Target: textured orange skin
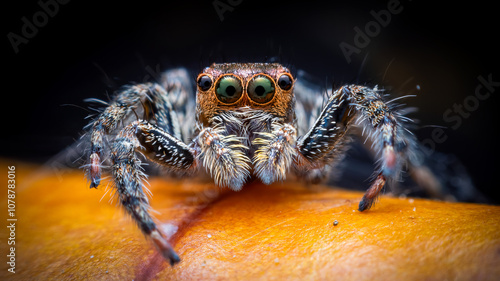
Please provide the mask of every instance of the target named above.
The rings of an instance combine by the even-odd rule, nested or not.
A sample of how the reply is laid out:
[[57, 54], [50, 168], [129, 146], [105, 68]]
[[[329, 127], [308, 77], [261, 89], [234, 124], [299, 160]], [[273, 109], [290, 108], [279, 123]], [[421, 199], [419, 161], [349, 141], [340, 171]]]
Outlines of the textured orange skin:
[[[370, 211], [359, 213], [356, 207], [363, 193], [318, 187], [310, 188], [291, 182], [266, 186], [259, 183], [248, 184], [241, 192], [220, 190], [209, 183], [168, 180], [156, 178], [150, 180], [150, 189], [154, 195], [151, 201], [160, 225], [169, 224], [177, 225], [178, 229], [170, 240], [182, 261], [173, 267], [164, 261], [135, 225], [115, 203], [108, 203], [109, 195], [104, 196], [106, 182], [97, 190], [89, 190], [81, 171], [68, 170], [46, 171], [20, 163], [16, 167], [16, 274], [9, 273], [3, 261], [0, 280], [77, 280], [81, 279], [106, 280], [222, 279], [227, 280], [271, 279], [314, 280], [496, 280], [500, 275], [500, 207], [474, 204], [450, 203], [383, 196]], [[8, 234], [4, 229], [1, 233], [1, 254], [4, 258], [8, 251], [6, 240]], [[1, 220], [6, 224], [6, 192], [1, 193]], [[3, 169], [2, 182], [6, 182], [7, 170]]]

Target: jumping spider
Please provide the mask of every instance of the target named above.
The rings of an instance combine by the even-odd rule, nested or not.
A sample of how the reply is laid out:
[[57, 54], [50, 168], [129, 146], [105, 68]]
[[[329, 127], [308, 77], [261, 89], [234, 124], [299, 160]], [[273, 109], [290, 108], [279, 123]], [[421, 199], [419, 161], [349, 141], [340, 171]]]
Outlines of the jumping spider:
[[174, 70], [166, 72], [159, 83], [146, 83], [129, 86], [121, 90], [98, 116], [89, 124], [90, 152], [87, 172], [91, 189], [100, 185], [101, 169], [106, 158], [110, 160], [111, 174], [121, 204], [146, 236], [150, 237], [164, 257], [172, 264], [181, 261], [149, 214], [149, 203], [143, 188], [144, 174], [138, 154], [142, 154], [151, 161], [171, 170], [189, 174], [205, 169], [217, 186], [240, 190], [251, 179], [258, 179], [267, 185], [293, 175], [306, 181], [316, 181], [327, 174], [327, 167], [339, 161], [350, 140], [349, 133], [365, 134], [369, 143], [379, 159], [373, 182], [359, 204], [359, 212], [371, 207], [387, 180], [397, 178], [404, 164], [412, 163], [414, 137], [403, 126], [406, 119], [385, 101], [377, 88], [355, 85], [345, 85], [331, 92], [324, 100], [321, 93], [311, 93], [297, 81], [288, 69], [277, 63], [225, 63], [212, 65], [203, 70], [196, 79], [196, 103], [191, 96], [193, 87], [185, 70]]

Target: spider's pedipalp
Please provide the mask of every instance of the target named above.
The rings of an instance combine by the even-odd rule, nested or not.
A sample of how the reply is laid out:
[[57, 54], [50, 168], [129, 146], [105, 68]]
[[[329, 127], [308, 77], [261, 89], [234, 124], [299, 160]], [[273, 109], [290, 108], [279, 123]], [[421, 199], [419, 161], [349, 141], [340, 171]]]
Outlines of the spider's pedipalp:
[[242, 150], [248, 148], [242, 144], [241, 139], [233, 135], [223, 135], [221, 130], [219, 130], [208, 127], [202, 130], [198, 136], [197, 145], [200, 149], [200, 153], [199, 157], [203, 159], [203, 165], [211, 175], [217, 185], [222, 186], [226, 186], [234, 190], [240, 190], [245, 182], [250, 173], [250, 160]]
[[289, 124], [282, 125], [274, 125], [273, 131], [270, 133], [258, 133], [259, 137], [253, 140], [253, 144], [259, 146], [259, 149], [255, 153], [253, 161], [257, 177], [260, 178], [263, 183], [268, 184], [277, 181], [282, 181], [284, 180], [293, 162], [292, 156], [295, 154], [296, 129]]

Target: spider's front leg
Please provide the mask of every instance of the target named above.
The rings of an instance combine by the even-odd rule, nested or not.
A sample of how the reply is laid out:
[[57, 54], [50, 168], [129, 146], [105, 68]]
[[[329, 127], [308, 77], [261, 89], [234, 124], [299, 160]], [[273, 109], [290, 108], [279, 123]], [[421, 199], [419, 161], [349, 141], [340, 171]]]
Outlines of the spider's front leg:
[[327, 164], [340, 160], [345, 150], [345, 144], [349, 141], [348, 130], [354, 123], [363, 126], [363, 132], [367, 131], [379, 156], [379, 169], [376, 173], [377, 177], [365, 194], [359, 205], [359, 211], [367, 210], [372, 206], [388, 178], [396, 178], [405, 159], [404, 153], [408, 145], [409, 140], [396, 115], [381, 98], [376, 89], [355, 85], [348, 85], [342, 87], [333, 93], [314, 125], [307, 134], [300, 138], [297, 143], [298, 157], [298, 165], [306, 168], [320, 168]]
[[136, 151], [140, 151], [153, 161], [173, 169], [188, 170], [195, 168], [195, 158], [194, 151], [182, 142], [168, 133], [164, 130], [146, 121], [135, 121], [125, 127], [118, 135], [111, 146], [112, 174], [119, 199], [121, 204], [129, 214], [135, 221], [144, 234], [152, 239], [154, 243], [162, 254], [172, 265], [180, 261], [178, 256], [156, 225], [148, 211], [150, 207], [146, 196], [143, 189], [143, 182], [145, 177], [141, 167], [141, 162], [136, 155]]
[[152, 239], [155, 245], [166, 259], [172, 264], [178, 262], [179, 258], [156, 225], [149, 213], [150, 208], [147, 196], [144, 192], [144, 180], [146, 176], [143, 172], [140, 159], [136, 156], [138, 151], [153, 161], [174, 170], [190, 171], [195, 169], [195, 152], [182, 142], [180, 128], [176, 115], [169, 101], [169, 93], [176, 93], [182, 85], [173, 82], [164, 84], [165, 88], [157, 84], [148, 83], [129, 86], [119, 91], [109, 104], [90, 125], [90, 163], [86, 166], [91, 188], [99, 186], [101, 173], [101, 162], [109, 156], [111, 163], [111, 173], [120, 203], [146, 236]]
[[118, 130], [120, 126], [137, 118], [137, 114], [142, 113], [144, 119], [149, 120], [162, 128], [170, 134], [179, 138], [181, 133], [176, 116], [168, 99], [168, 95], [165, 90], [160, 85], [149, 83], [130, 86], [120, 91], [110, 103], [108, 107], [90, 124], [90, 138], [91, 146], [89, 159], [89, 163], [87, 167], [87, 175], [90, 181], [90, 187], [95, 188], [100, 184], [101, 174], [101, 166], [106, 152], [104, 148], [107, 138]]

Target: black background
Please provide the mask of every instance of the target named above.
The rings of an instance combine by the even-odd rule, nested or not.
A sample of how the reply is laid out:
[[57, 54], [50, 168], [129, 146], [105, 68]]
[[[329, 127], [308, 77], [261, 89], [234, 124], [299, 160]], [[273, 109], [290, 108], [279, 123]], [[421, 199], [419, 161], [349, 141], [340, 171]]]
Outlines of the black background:
[[71, 1], [59, 8], [26, 44], [21, 44], [16, 55], [7, 35], [10, 31], [22, 36], [23, 16], [32, 21], [33, 15], [42, 9], [36, 1], [4, 4], [4, 77], [2, 92], [2, 137], [0, 145], [0, 156], [39, 162], [46, 160], [74, 142], [79, 137], [88, 113], [83, 99], [93, 97], [104, 99], [123, 84], [153, 80], [150, 72], [181, 66], [187, 67], [195, 73], [213, 62], [244, 61], [265, 61], [275, 57], [285, 65], [304, 70], [316, 77], [322, 86], [354, 82], [383, 85], [399, 95], [418, 94], [416, 98], [405, 99], [405, 103], [420, 110], [411, 116], [421, 121], [416, 133], [420, 140], [430, 138], [435, 126], [443, 126], [447, 139], [435, 146], [438, 151], [455, 154], [466, 166], [478, 188], [498, 204], [500, 195], [496, 180], [498, 157], [497, 139], [495, 135], [500, 87], [478, 106], [456, 129], [450, 127], [456, 123], [443, 120], [443, 113], [473, 95], [480, 75], [500, 82], [498, 59], [499, 41], [497, 6], [479, 1], [437, 5], [416, 1], [401, 1], [402, 12], [392, 16], [388, 25], [380, 29], [367, 46], [348, 63], [339, 46], [342, 41], [354, 45], [355, 27], [363, 29], [373, 18], [369, 11], [387, 9], [388, 1], [252, 1], [244, 0], [219, 17], [212, 1], [141, 2], [132, 4], [92, 1]]

